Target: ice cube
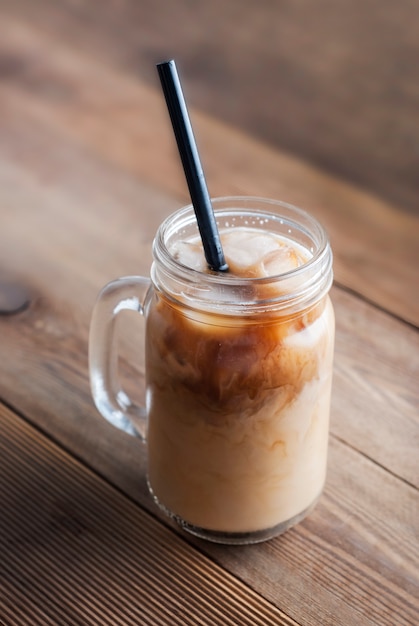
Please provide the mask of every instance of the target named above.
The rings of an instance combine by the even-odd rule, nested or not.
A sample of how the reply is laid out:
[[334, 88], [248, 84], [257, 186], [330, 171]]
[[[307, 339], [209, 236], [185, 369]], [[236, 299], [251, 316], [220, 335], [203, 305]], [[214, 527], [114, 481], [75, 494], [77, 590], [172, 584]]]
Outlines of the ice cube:
[[202, 245], [200, 241], [180, 241], [174, 243], [170, 251], [173, 257], [180, 263], [194, 270], [202, 272], [206, 271], [207, 267], [203, 251]]
[[237, 228], [223, 233], [221, 237], [224, 253], [228, 264], [232, 273], [241, 276], [259, 276], [260, 264], [268, 252], [278, 249], [278, 242], [276, 238], [268, 233], [259, 233], [257, 230], [249, 232], [249, 229], [243, 229]]
[[302, 264], [295, 249], [284, 244], [271, 251], [263, 257], [261, 264], [264, 276], [275, 276], [280, 275], [292, 270]]

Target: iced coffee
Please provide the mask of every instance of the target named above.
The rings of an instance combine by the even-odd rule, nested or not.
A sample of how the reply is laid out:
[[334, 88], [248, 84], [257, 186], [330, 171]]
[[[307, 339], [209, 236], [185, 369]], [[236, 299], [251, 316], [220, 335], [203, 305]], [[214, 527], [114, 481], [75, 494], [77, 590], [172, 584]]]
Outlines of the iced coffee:
[[295, 237], [296, 227], [273, 228], [269, 219], [245, 220], [229, 216], [220, 221], [220, 235], [229, 271], [226, 277], [216, 276], [207, 268], [198, 236], [179, 231], [166, 246], [175, 266], [193, 277], [185, 283], [172, 271], [170, 289], [163, 285], [165, 276], [154, 277], [155, 287], [148, 303], [146, 341], [147, 408], [148, 416], [148, 480], [155, 499], [166, 511], [192, 532], [221, 541], [259, 540], [281, 532], [304, 517], [317, 500], [325, 483], [334, 333], [333, 311], [328, 295], [331, 272], [327, 283], [317, 261], [319, 254], [309, 238]]

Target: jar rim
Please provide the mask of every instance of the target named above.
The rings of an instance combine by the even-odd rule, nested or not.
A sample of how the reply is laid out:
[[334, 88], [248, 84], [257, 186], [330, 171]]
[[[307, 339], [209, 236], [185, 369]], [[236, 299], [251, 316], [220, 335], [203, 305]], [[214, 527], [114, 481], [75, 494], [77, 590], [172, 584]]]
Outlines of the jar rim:
[[[279, 227], [289, 227], [284, 235], [294, 241], [297, 232], [313, 244], [308, 251], [311, 256], [301, 265], [279, 274], [261, 277], [239, 277], [231, 275], [227, 272], [201, 271], [189, 267], [181, 263], [170, 254], [168, 246], [171, 239], [187, 227], [192, 227], [194, 234], [199, 235], [193, 205], [189, 204], [168, 216], [160, 225], [153, 244], [153, 255], [154, 259], [152, 277], [157, 288], [162, 276], [195, 286], [201, 284], [207, 288], [224, 286], [226, 289], [251, 285], [255, 287], [264, 285], [289, 283], [296, 278], [301, 278], [297, 282], [305, 285], [304, 293], [279, 293], [268, 301], [249, 301], [240, 303], [240, 308], [247, 306], [284, 306], [291, 301], [307, 300], [309, 293], [319, 292], [319, 281], [323, 283], [322, 291], [329, 291], [332, 280], [332, 256], [329, 241], [325, 230], [318, 220], [306, 211], [288, 203], [263, 197], [241, 196], [223, 196], [212, 199], [216, 221], [228, 217], [242, 218], [252, 216], [265, 220]], [[222, 306], [234, 306], [236, 302], [224, 300]], [[312, 276], [308, 283], [301, 277]], [[204, 293], [200, 289], [200, 294], [207, 303]]]

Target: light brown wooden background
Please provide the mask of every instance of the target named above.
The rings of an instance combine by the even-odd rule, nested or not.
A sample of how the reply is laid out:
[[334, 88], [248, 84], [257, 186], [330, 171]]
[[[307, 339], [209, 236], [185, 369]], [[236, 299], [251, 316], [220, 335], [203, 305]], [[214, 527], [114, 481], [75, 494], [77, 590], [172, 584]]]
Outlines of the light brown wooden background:
[[[227, 0], [108, 0], [84, 2], [75, 0], [0, 0], [2, 15], [20, 16], [43, 31], [72, 46], [86, 50], [92, 55], [156, 86], [155, 63], [167, 57], [175, 57], [179, 64], [190, 104], [251, 133], [270, 144], [352, 182], [409, 211], [417, 211], [419, 190], [419, 8], [416, 0], [357, 0], [350, 2], [343, 0]], [[4, 52], [0, 60], [0, 75], [4, 79], [26, 71], [20, 60]]]
[[[30, 289], [31, 306], [19, 315], [0, 318], [1, 495], [9, 500], [0, 519], [7, 533], [0, 534], [10, 595], [10, 624], [23, 624], [29, 612], [60, 611], [73, 617], [92, 607], [91, 622], [106, 618], [111, 623], [115, 605], [135, 624], [139, 593], [146, 588], [150, 604], [149, 623], [154, 625], [153, 610], [174, 616], [178, 604], [194, 624], [201, 616], [199, 600], [208, 584], [232, 623], [245, 606], [249, 625], [255, 615], [269, 623], [336, 626], [414, 624], [418, 611], [418, 427], [419, 325], [417, 185], [417, 6], [415, 2], [266, 2], [177, 2], [121, 0], [0, 0], [0, 276], [22, 282]], [[305, 207], [319, 217], [329, 231], [335, 255], [336, 280], [332, 295], [338, 316], [328, 484], [320, 505], [307, 521], [277, 541], [236, 550], [198, 543], [198, 550], [162, 525], [145, 487], [145, 453], [137, 441], [117, 432], [97, 414], [90, 396], [87, 373], [87, 341], [90, 316], [96, 293], [105, 282], [119, 274], [148, 273], [151, 240], [160, 220], [188, 199], [154, 65], [166, 55], [178, 60], [212, 195], [247, 193], [281, 198]], [[166, 582], [160, 559], [166, 564], [181, 555], [185, 578]], [[91, 578], [91, 586], [83, 586], [77, 569], [62, 568], [62, 553], [72, 565], [83, 557], [83, 575]], [[78, 605], [62, 592], [69, 579], [77, 589]], [[128, 368], [128, 382], [143, 374]], [[101, 588], [105, 588], [109, 605], [101, 604]], [[205, 614], [208, 624], [214, 616], [210, 605]]]

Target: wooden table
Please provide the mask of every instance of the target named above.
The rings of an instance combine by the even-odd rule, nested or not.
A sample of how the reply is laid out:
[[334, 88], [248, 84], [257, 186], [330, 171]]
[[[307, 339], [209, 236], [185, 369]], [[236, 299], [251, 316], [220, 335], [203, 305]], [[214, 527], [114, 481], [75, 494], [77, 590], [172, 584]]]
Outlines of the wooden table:
[[[149, 273], [151, 240], [161, 219], [187, 202], [186, 188], [157, 77], [148, 69], [154, 62], [153, 36], [143, 27], [141, 40], [134, 47], [134, 2], [96, 4], [97, 19], [90, 3], [1, 1], [0, 53], [0, 307], [17, 306], [4, 283], [27, 290], [28, 304], [16, 313], [0, 315], [0, 625], [178, 624], [399, 626], [419, 624], [419, 296], [418, 281], [419, 220], [408, 201], [413, 188], [394, 175], [390, 191], [368, 179], [369, 192], [335, 176], [333, 167], [323, 171], [281, 150], [280, 141], [263, 143], [250, 123], [253, 102], [237, 106], [237, 125], [233, 125], [232, 93], [225, 95], [226, 107], [222, 113], [224, 86], [202, 50], [194, 71], [185, 62], [185, 77], [196, 104], [203, 84], [214, 85], [220, 110], [215, 117], [193, 106], [191, 113], [212, 195], [250, 194], [279, 198], [306, 208], [321, 220], [329, 232], [335, 256], [335, 283], [331, 293], [338, 319], [328, 479], [325, 492], [314, 512], [302, 524], [270, 542], [250, 547], [222, 547], [184, 536], [163, 519], [152, 503], [145, 484], [145, 452], [140, 443], [114, 429], [99, 416], [91, 400], [87, 371], [87, 342], [91, 309], [100, 286], [116, 276]], [[142, 377], [141, 336], [134, 319], [125, 332], [137, 338], [124, 344], [124, 375], [127, 386]], [[258, 32], [260, 48], [267, 55], [259, 20], [250, 32]], [[174, 39], [171, 13], [165, 15], [165, 33]], [[187, 18], [179, 40], [193, 21], [185, 3], [180, 3]], [[218, 25], [221, 44], [228, 48], [229, 32]], [[391, 203], [398, 180], [401, 206]], [[143, 3], [145, 21], [150, 20], [151, 3]], [[232, 8], [222, 19], [234, 20]], [[117, 29], [125, 23], [127, 38]]]

